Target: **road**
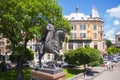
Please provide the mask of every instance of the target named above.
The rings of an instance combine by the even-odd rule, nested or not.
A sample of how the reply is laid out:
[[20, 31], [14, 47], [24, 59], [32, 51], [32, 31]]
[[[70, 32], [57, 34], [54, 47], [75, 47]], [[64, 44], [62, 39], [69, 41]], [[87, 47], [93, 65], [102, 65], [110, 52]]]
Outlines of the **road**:
[[116, 64], [115, 65], [113, 71], [111, 70], [106, 70], [106, 71], [102, 73], [98, 76], [91, 80], [120, 80], [120, 62]]

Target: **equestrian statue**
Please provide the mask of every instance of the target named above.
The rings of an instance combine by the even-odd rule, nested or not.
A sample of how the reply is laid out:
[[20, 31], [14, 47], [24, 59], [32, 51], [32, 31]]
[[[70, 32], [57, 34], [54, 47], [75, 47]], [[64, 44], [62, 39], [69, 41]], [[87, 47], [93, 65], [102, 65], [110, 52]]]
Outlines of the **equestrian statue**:
[[48, 23], [46, 27], [46, 31], [43, 37], [39, 40], [37, 44], [37, 48], [36, 48], [38, 52], [39, 56], [39, 67], [41, 67], [42, 69], [43, 65], [41, 61], [42, 58], [46, 52], [49, 53], [51, 53], [55, 55], [54, 62], [61, 61], [62, 59], [62, 54], [61, 56], [60, 51], [62, 48], [62, 42], [64, 41], [65, 37], [65, 31], [66, 30], [62, 29], [55, 30], [53, 25], [49, 23]]

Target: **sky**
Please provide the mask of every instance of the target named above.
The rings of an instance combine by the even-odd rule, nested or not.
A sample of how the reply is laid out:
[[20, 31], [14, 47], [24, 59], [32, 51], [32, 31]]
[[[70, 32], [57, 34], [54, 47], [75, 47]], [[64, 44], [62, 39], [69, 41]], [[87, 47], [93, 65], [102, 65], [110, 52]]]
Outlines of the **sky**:
[[75, 12], [75, 7], [78, 6], [79, 8], [79, 12], [84, 13], [86, 15], [90, 15], [91, 13], [92, 8], [95, 7], [97, 8], [100, 16], [103, 20], [104, 22], [104, 30], [105, 38], [111, 40], [113, 43], [115, 39], [115, 34], [119, 32], [120, 32], [120, 0], [58, 0], [59, 7], [60, 6], [62, 7], [62, 11], [63, 15], [71, 15], [69, 14]]

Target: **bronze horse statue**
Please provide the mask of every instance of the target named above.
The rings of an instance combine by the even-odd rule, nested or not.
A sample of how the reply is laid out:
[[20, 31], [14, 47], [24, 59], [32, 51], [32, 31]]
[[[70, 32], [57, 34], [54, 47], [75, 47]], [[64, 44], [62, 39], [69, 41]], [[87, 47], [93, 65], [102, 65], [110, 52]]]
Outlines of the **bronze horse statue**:
[[55, 55], [54, 61], [57, 62], [57, 61], [61, 61], [62, 59], [61, 55], [62, 56], [60, 53], [61, 48], [62, 50], [62, 42], [64, 41], [65, 37], [65, 33], [66, 33], [64, 29], [62, 29], [54, 30], [54, 26], [52, 24], [48, 24], [46, 27], [47, 32], [44, 37], [40, 40], [40, 43], [39, 41], [37, 45], [37, 49], [39, 56], [39, 67], [42, 67], [43, 66], [41, 60], [45, 53], [48, 52], [46, 53], [51, 53]]

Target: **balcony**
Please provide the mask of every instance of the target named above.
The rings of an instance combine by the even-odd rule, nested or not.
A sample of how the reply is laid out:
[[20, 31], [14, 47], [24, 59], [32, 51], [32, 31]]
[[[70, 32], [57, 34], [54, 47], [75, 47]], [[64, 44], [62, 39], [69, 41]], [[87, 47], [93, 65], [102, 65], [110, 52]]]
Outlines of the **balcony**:
[[87, 38], [79, 37], [71, 37], [68, 39], [73, 40], [91, 40], [91, 38]]
[[69, 40], [71, 42], [91, 42], [93, 40], [90, 38], [86, 38], [76, 37], [72, 38], [74, 37], [70, 37]]

